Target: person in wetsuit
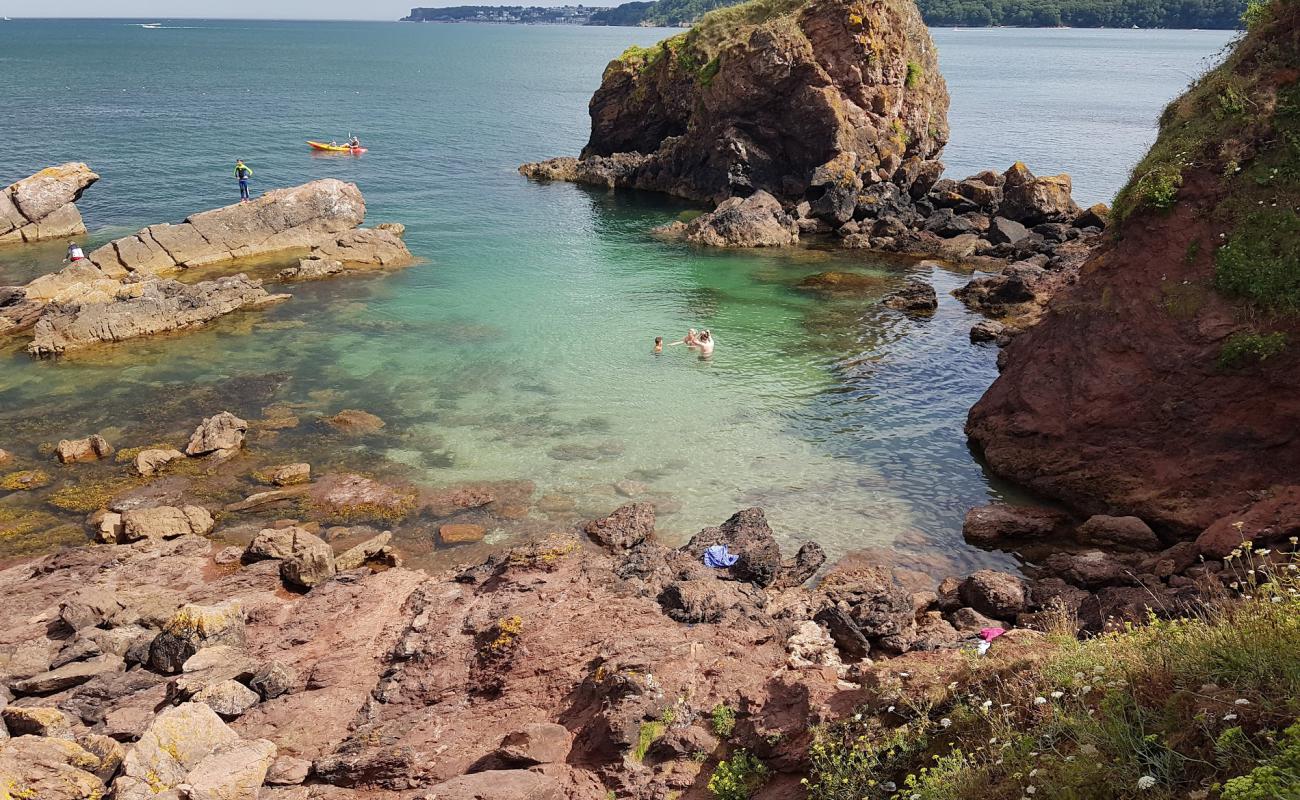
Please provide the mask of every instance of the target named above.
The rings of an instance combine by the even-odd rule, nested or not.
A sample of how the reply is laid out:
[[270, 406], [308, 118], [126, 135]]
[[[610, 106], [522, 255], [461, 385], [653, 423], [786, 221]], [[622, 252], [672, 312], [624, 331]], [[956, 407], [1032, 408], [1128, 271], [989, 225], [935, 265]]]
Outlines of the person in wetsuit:
[[253, 173], [251, 169], [245, 165], [241, 159], [237, 159], [234, 171], [234, 174], [239, 184], [240, 192], [241, 202], [248, 202], [250, 198], [248, 185]]

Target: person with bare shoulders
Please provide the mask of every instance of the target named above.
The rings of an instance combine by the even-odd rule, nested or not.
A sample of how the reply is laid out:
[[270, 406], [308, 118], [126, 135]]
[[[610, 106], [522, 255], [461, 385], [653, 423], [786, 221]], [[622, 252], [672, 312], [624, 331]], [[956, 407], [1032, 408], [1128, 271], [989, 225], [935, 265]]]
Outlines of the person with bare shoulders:
[[680, 345], [684, 344], [691, 348], [695, 348], [698, 343], [698, 336], [697, 332], [694, 328], [690, 328], [684, 338], [679, 341], [670, 343], [670, 346]]
[[699, 334], [696, 341], [696, 347], [700, 352], [702, 358], [710, 357], [713, 353], [716, 341], [712, 336], [710, 331], [706, 329]]
[[663, 350], [663, 336], [656, 336], [654, 342], [653, 353], [656, 355], [662, 354]]

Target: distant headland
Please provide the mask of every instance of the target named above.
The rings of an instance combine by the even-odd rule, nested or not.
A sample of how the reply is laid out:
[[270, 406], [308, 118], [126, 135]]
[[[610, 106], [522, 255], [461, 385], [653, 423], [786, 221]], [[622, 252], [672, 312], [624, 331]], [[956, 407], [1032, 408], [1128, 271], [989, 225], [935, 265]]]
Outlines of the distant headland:
[[[1167, 4], [1157, 0], [1137, 0], [1122, 4], [1098, 0], [1031, 0], [1008, 5], [994, 0], [917, 0], [925, 23], [930, 26], [1212, 29], [1238, 29], [1247, 0], [1206, 0], [1197, 3]], [[526, 24], [565, 24], [603, 26], [688, 27], [710, 10], [736, 5], [741, 0], [636, 0], [613, 7], [575, 5], [558, 7], [518, 6], [459, 6], [443, 8], [414, 8], [402, 21], [427, 22], [484, 22]]]

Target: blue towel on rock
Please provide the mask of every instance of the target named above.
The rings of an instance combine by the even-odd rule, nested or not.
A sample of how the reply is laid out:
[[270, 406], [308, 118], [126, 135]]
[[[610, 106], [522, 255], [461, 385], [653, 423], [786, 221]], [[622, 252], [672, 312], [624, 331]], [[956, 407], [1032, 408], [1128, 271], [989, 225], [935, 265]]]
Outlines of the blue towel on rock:
[[705, 552], [702, 560], [705, 565], [712, 568], [718, 569], [731, 567], [738, 561], [739, 555], [729, 553], [727, 545], [722, 544], [709, 547]]

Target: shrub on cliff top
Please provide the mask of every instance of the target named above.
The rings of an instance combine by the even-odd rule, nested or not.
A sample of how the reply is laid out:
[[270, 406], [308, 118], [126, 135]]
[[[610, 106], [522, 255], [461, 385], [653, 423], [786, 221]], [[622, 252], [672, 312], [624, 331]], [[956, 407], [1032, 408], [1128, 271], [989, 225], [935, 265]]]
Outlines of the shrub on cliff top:
[[806, 783], [811, 800], [1047, 800], [1214, 797], [1223, 800], [1300, 799], [1300, 581], [1300, 565], [1294, 552], [1282, 554], [1244, 546], [1226, 560], [1229, 585], [1240, 599], [1186, 618], [1131, 626], [1083, 642], [1065, 633], [1048, 636], [1017, 659], [975, 658], [951, 666], [949, 675], [922, 684], [941, 687], [923, 694], [883, 686], [868, 694], [856, 715], [817, 730], [809, 754], [811, 770]]

